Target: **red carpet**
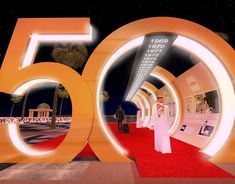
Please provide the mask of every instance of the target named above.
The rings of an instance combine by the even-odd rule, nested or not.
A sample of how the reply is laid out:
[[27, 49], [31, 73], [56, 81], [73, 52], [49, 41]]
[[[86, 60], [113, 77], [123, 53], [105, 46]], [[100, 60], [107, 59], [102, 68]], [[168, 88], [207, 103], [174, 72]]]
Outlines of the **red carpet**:
[[53, 138], [49, 140], [45, 141], [32, 145], [32, 147], [39, 150], [46, 151], [54, 149], [62, 142], [65, 137], [65, 135], [61, 135], [63, 136], [59, 136], [55, 138]]
[[[130, 134], [121, 134], [117, 132], [117, 125], [109, 122], [109, 126], [112, 131], [117, 137], [121, 145], [128, 150], [130, 157], [135, 157], [137, 165], [139, 172], [142, 177], [166, 177], [175, 178], [179, 177], [184, 178], [229, 178], [234, 177], [221, 169], [209, 162], [204, 154], [200, 153], [198, 148], [182, 142], [175, 139], [171, 138], [172, 154], [162, 154], [153, 150], [154, 142], [153, 138], [154, 132], [146, 128], [139, 129], [135, 128], [135, 124], [129, 124], [130, 130]], [[45, 150], [56, 148], [65, 136], [61, 136], [38, 144], [32, 147]], [[94, 154], [88, 144], [84, 149], [78, 156], [83, 157], [94, 157]]]

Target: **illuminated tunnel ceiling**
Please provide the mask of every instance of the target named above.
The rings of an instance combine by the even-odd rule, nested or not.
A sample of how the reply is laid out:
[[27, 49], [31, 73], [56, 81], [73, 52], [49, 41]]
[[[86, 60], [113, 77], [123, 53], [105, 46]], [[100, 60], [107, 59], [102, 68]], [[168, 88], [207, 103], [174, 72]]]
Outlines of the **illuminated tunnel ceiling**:
[[[167, 70], [171, 73], [176, 77], [180, 75], [185, 72], [197, 63], [199, 62], [195, 59], [188, 53], [178, 48], [171, 46], [171, 42], [172, 44], [177, 36], [170, 34], [161, 33], [159, 34], [154, 34], [146, 36], [142, 45], [137, 49], [135, 59], [133, 64], [128, 82], [125, 98], [128, 102], [130, 100], [131, 96], [133, 96], [138, 89], [141, 85], [139, 84], [142, 79], [142, 81], [146, 80], [151, 83], [159, 89], [165, 85], [157, 79], [150, 76], [150, 72], [152, 71], [155, 66], [159, 66]], [[166, 40], [167, 44], [159, 42], [159, 40]], [[157, 51], [152, 53], [151, 49]], [[148, 55], [158, 55], [156, 56], [152, 56], [148, 57]], [[157, 41], [155, 46], [154, 40], [158, 40]], [[160, 47], [163, 46], [163, 49]], [[154, 48], [151, 47], [154, 46]]]

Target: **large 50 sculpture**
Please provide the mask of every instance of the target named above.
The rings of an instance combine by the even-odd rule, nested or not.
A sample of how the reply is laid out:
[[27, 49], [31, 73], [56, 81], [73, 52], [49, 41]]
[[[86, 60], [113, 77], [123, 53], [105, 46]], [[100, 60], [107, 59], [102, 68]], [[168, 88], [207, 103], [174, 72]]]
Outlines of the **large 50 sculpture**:
[[[117, 30], [104, 39], [91, 55], [86, 65], [82, 77], [69, 67], [57, 63], [47, 62], [34, 64], [33, 61], [39, 42], [64, 41], [92, 41], [92, 34], [89, 18], [38, 18], [20, 19], [18, 20], [0, 71], [0, 91], [8, 93], [23, 94], [30, 87], [36, 84], [46, 82], [57, 82], [62, 84], [69, 92], [72, 102], [72, 122], [67, 135], [59, 147], [52, 151], [44, 152], [32, 149], [25, 144], [19, 134], [19, 129], [18, 125], [0, 125], [0, 131], [1, 136], [0, 143], [0, 162], [33, 162], [40, 163], [45, 162], [50, 163], [69, 162], [81, 151], [87, 142], [89, 143], [95, 153], [101, 161], [108, 162], [131, 162], [125, 153], [125, 150], [117, 144], [110, 134], [102, 121], [98, 98], [104, 76], [111, 65], [124, 53], [140, 45], [143, 36], [150, 33], [169, 32], [180, 35], [183, 39], [187, 37], [210, 49], [211, 53], [215, 53], [220, 60], [229, 71], [231, 76], [235, 78], [235, 61], [234, 51], [220, 38], [215, 34], [199, 25], [185, 20], [173, 18], [162, 17], [160, 18], [151, 18], [139, 20], [126, 25]], [[234, 95], [231, 81], [227, 81], [228, 77], [225, 69], [225, 76], [222, 81], [226, 83], [228, 91], [221, 94], [223, 103], [221, 122], [214, 137], [207, 146], [205, 152], [211, 155], [215, 154], [223, 145], [229, 136], [232, 129], [234, 118], [234, 111], [227, 111], [234, 103], [234, 96], [230, 100], [225, 101], [226, 97]], [[221, 139], [221, 132], [226, 131], [226, 135]], [[219, 88], [223, 88], [223, 84], [218, 81]], [[175, 39], [179, 47], [180, 45], [180, 40]], [[227, 121], [225, 127], [224, 120], [226, 115]]]

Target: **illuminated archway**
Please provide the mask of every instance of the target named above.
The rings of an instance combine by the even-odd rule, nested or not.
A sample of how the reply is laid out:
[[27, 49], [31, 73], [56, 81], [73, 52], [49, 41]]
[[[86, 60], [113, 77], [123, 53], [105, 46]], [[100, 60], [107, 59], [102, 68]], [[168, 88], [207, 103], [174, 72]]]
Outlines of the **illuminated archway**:
[[234, 120], [234, 116], [235, 112], [234, 113], [235, 99], [233, 85], [229, 75], [224, 67], [216, 56], [209, 50], [204, 46], [194, 40], [188, 38], [183, 36], [178, 36], [173, 45], [181, 48], [195, 55], [200, 58], [213, 74], [219, 88], [221, 96], [221, 107], [220, 122], [214, 135], [210, 142], [201, 151], [212, 156], [223, 146], [227, 139], [233, 127]]
[[[149, 18], [136, 21], [126, 25], [114, 32], [105, 39], [100, 46], [97, 47], [97, 48], [91, 56], [87, 64], [86, 68], [90, 68], [84, 74], [89, 82], [91, 87], [96, 91], [96, 95], [95, 99], [96, 101], [97, 115], [98, 122], [103, 127], [106, 132], [104, 122], [102, 122], [99, 104], [98, 101], [99, 92], [101, 88], [104, 77], [106, 73], [110, 67], [119, 57], [127, 52], [132, 49], [137, 47], [141, 45], [143, 41], [143, 36], [150, 33], [166, 32], [170, 32], [175, 34], [180, 35], [185, 38], [188, 37], [189, 40], [194, 40], [200, 45], [210, 49], [210, 53], [216, 53], [220, 60], [225, 66], [229, 70], [230, 74], [234, 79], [235, 75], [235, 63], [233, 62], [235, 59], [234, 52], [232, 48], [228, 46], [225, 41], [221, 39], [218, 35], [199, 25], [185, 20], [175, 18], [163, 17], [158, 18]], [[226, 129], [228, 130], [225, 134], [222, 143], [220, 140], [220, 144], [214, 145], [215, 149], [211, 152], [207, 154], [213, 155], [222, 147], [225, 141], [231, 133], [231, 129], [233, 125], [234, 117], [234, 112], [228, 111], [230, 112], [225, 114], [229, 115], [228, 121], [230, 121]], [[230, 93], [234, 93], [231, 80], [230, 80], [228, 72], [223, 68], [225, 71], [226, 79], [225, 83], [229, 85]], [[230, 103], [226, 103], [230, 108], [235, 106], [235, 101], [234, 96], [231, 99], [227, 100]], [[216, 73], [215, 68], [216, 67], [210, 68], [212, 73]], [[95, 61], [98, 65], [92, 65]], [[96, 85], [96, 81], [98, 81], [98, 85]], [[100, 71], [99, 68], [104, 68]], [[224, 120], [222, 124], [225, 124]], [[222, 132], [225, 130], [221, 130], [221, 134]], [[122, 152], [119, 146], [120, 152]], [[224, 94], [225, 99], [227, 99]], [[232, 149], [235, 151], [235, 148]]]

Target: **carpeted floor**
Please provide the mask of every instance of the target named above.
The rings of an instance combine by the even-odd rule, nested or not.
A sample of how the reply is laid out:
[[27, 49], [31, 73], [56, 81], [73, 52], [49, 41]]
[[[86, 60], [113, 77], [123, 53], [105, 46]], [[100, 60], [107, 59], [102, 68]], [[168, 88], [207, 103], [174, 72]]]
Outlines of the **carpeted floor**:
[[[123, 147], [129, 152], [129, 156], [134, 157], [136, 161], [140, 176], [145, 177], [159, 177], [163, 178], [167, 177], [174, 178], [232, 178], [233, 176], [227, 173], [207, 160], [206, 155], [200, 153], [198, 148], [172, 138], [171, 137], [172, 154], [162, 154], [154, 150], [154, 140], [153, 138], [154, 134], [153, 130], [151, 130], [144, 128], [137, 129], [134, 123], [130, 123], [129, 126], [130, 130], [129, 134], [117, 133], [117, 125], [113, 123], [109, 123], [108, 125]], [[57, 147], [64, 138], [64, 136], [59, 136], [59, 137], [43, 142], [33, 145], [33, 147], [42, 150], [55, 149], [53, 148]], [[96, 157], [88, 144], [82, 152], [78, 154], [78, 157]]]

